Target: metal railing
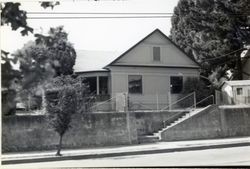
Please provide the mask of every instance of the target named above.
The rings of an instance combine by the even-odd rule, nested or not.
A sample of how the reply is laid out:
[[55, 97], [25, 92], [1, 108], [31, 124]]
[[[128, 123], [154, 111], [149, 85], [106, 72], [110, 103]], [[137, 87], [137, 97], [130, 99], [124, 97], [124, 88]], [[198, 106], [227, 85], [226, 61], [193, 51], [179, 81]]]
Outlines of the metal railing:
[[215, 100], [214, 95], [210, 95], [205, 98], [196, 103], [196, 106], [200, 104], [201, 103], [202, 103], [210, 98], [212, 98], [212, 104], [215, 104]]
[[[185, 99], [193, 95], [194, 99], [195, 97], [195, 92], [191, 92], [193, 93], [190, 93], [187, 95], [183, 97], [168, 105], [160, 110], [161, 111], [165, 111], [163, 110], [170, 109], [171, 111], [171, 107], [176, 104], [179, 103]], [[195, 98], [194, 101], [195, 103]], [[192, 104], [195, 105], [197, 104]]]

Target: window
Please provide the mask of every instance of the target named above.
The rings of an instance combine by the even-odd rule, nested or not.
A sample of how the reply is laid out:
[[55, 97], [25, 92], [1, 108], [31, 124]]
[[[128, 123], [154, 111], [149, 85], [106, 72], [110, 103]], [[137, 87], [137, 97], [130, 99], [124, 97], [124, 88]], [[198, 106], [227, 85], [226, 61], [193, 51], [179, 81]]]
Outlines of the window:
[[86, 77], [85, 82], [89, 85], [89, 89], [90, 93], [94, 94], [95, 92], [95, 95], [97, 90], [96, 86], [97, 82], [96, 83], [97, 78], [95, 77]]
[[128, 83], [129, 93], [134, 94], [142, 94], [142, 76], [140, 75], [129, 75], [128, 78]]
[[170, 76], [170, 81], [171, 93], [176, 94], [181, 93], [183, 86], [183, 77], [181, 76], [172, 76], [171, 78]]
[[101, 95], [107, 95], [108, 93], [108, 77], [102, 76], [100, 76], [99, 79], [99, 88], [100, 92], [99, 90], [100, 94]]
[[160, 47], [153, 47], [153, 61], [160, 61]]
[[242, 95], [243, 91], [242, 93], [242, 88], [238, 88], [236, 89], [237, 95]]

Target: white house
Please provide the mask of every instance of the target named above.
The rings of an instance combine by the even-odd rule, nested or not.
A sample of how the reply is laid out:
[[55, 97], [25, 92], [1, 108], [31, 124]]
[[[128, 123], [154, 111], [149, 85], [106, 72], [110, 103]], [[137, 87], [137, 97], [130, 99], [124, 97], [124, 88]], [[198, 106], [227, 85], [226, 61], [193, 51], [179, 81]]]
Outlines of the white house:
[[226, 81], [223, 85], [221, 90], [222, 90], [223, 95], [222, 97], [224, 104], [250, 104], [250, 80], [237, 80], [233, 81]]
[[[76, 60], [75, 71], [78, 75], [86, 78], [90, 85], [90, 90], [94, 93], [102, 100], [116, 97], [117, 93], [129, 93], [129, 101], [133, 103], [137, 103], [151, 108], [157, 104], [158, 106], [163, 107], [169, 103], [169, 93], [171, 93], [171, 100], [172, 102], [179, 97], [183, 87], [183, 83], [187, 77], [199, 77], [199, 72], [200, 68], [197, 62], [190, 57], [177, 46], [163, 33], [158, 29], [156, 29], [122, 54], [117, 56], [113, 53], [101, 55], [94, 57], [85, 56], [78, 53]], [[89, 66], [89, 70], [85, 68]], [[90, 63], [87, 66], [86, 63]]]

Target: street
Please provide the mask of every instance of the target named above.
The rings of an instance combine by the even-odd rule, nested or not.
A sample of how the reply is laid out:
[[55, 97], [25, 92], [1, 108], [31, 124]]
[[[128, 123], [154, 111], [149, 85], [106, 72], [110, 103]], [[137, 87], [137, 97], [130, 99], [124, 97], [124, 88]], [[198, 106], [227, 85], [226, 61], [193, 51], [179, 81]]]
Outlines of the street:
[[32, 163], [9, 165], [5, 165], [1, 168], [41, 168], [64, 167], [130, 167], [134, 166], [134, 167], [138, 166], [142, 167], [149, 166], [250, 166], [250, 146], [246, 146], [244, 147], [223, 148], [217, 149], [210, 149], [204, 150], [188, 151], [168, 153], [141, 155], [126, 156], [103, 158], [96, 159], [76, 160], [58, 161], [52, 162]]

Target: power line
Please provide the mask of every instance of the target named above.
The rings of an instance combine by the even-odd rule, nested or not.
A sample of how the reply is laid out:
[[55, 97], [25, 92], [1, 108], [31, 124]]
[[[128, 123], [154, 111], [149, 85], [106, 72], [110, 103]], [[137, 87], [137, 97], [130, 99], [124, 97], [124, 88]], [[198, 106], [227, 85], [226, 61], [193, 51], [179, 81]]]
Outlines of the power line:
[[53, 17], [27, 17], [27, 19], [117, 19], [136, 18], [134, 19], [139, 18], [137, 19], [142, 18], [152, 18], [150, 19], [157, 18], [172, 18], [172, 16], [109, 16], [111, 17], [99, 16], [101, 17], [97, 16], [96, 17], [94, 16], [89, 16], [73, 17], [57, 17], [51, 16]]
[[[170, 12], [27, 12], [27, 14], [42, 14], [40, 15], [47, 14], [53, 14], [57, 15], [60, 14], [66, 15], [64, 14], [77, 15], [83, 15], [87, 14], [94, 15], [100, 15], [98, 14], [105, 15], [173, 15], [176, 13]], [[233, 16], [249, 16], [250, 14], [250, 13], [230, 13], [232, 14], [228, 14], [226, 15]]]
[[206, 59], [203, 60], [207, 61], [214, 60], [225, 57], [232, 54], [245, 49], [247, 48], [241, 48], [236, 50], [235, 50], [231, 52], [224, 55], [212, 58]]
[[91, 14], [95, 15], [99, 14], [106, 15], [104, 14], [111, 15], [152, 15], [150, 14], [155, 15], [171, 15], [175, 13], [168, 13], [154, 12], [150, 13], [152, 12], [149, 13], [149, 12], [144, 13], [146, 12], [138, 13], [140, 12], [133, 13], [135, 12], [124, 12], [126, 13], [122, 12], [28, 12], [28, 14], [77, 14], [75, 15], [82, 14]]

